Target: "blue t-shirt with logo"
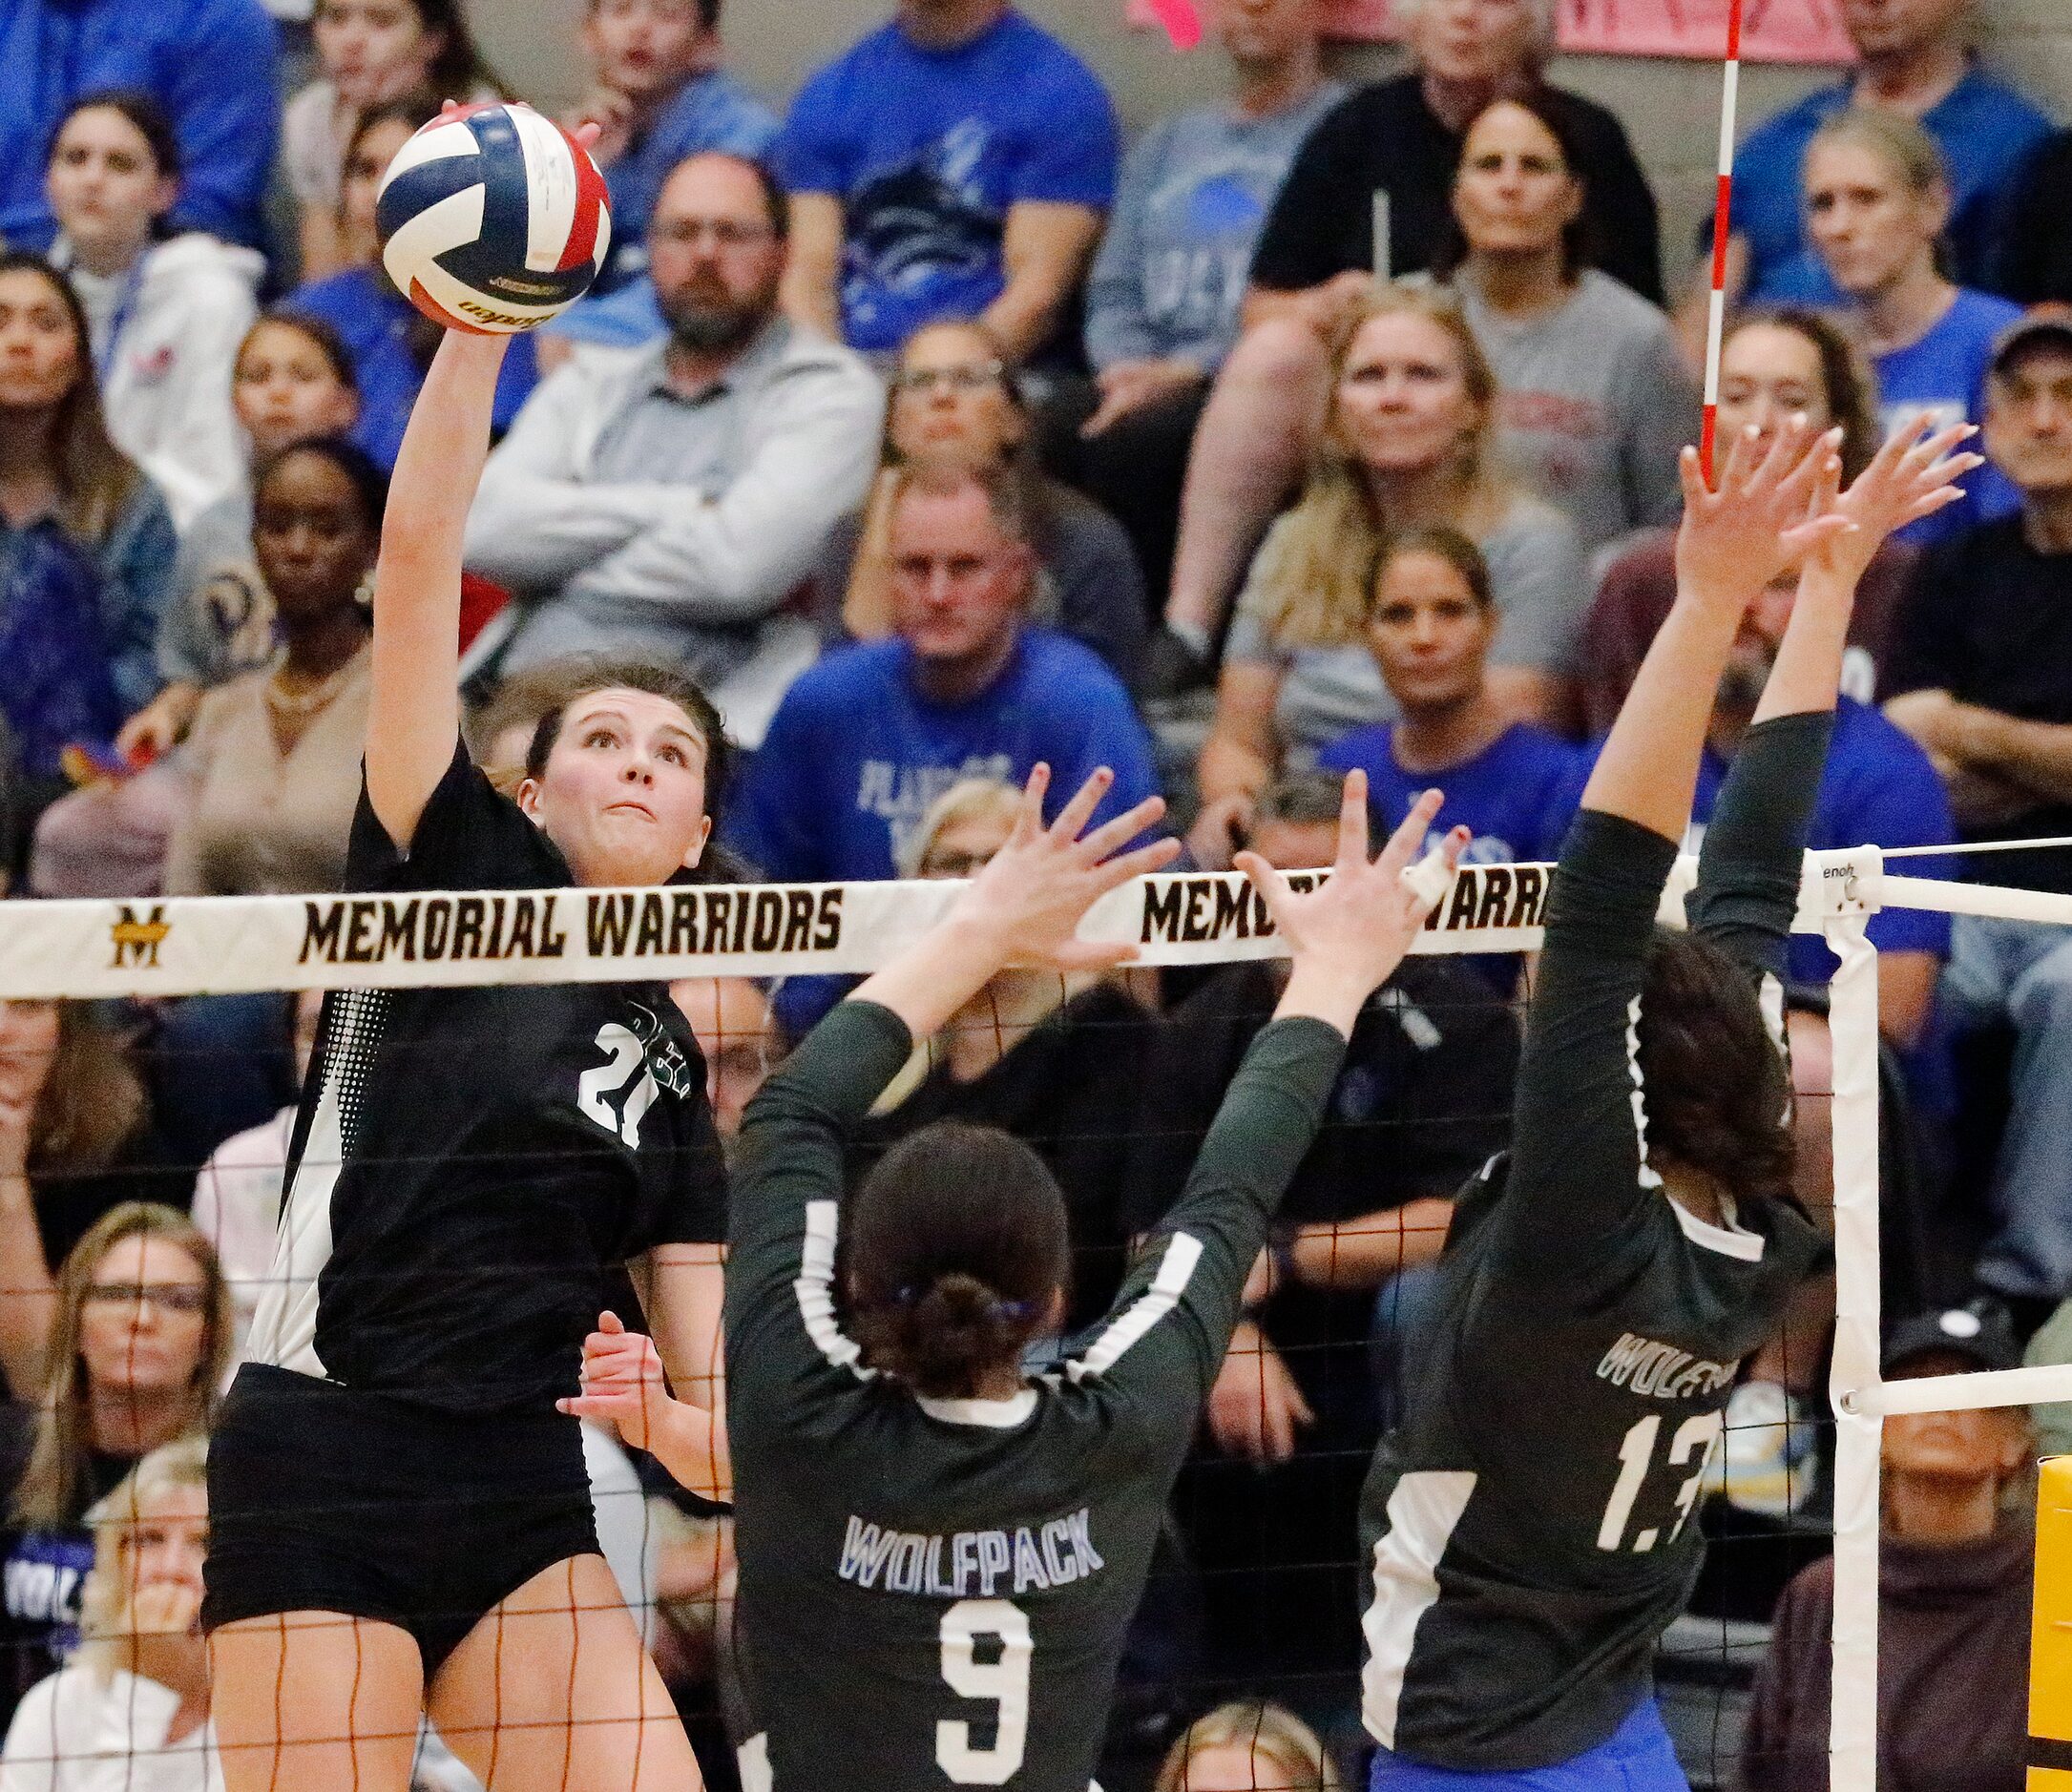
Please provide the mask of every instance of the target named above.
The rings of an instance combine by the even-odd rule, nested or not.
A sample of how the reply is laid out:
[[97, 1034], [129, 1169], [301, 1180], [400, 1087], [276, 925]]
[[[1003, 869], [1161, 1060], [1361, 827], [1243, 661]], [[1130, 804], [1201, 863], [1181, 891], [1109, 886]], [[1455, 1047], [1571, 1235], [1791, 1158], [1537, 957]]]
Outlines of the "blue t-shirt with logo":
[[1235, 342], [1255, 243], [1296, 154], [1317, 121], [1347, 95], [1343, 84], [1326, 80], [1297, 104], [1260, 117], [1244, 115], [1228, 104], [1190, 110], [1156, 124], [1138, 141], [1124, 160], [1114, 207], [1088, 279], [1083, 341], [1097, 370], [1125, 360], [1181, 358], [1212, 372]]
[[1111, 101], [1098, 78], [1065, 46], [1012, 10], [975, 39], [941, 51], [913, 43], [895, 21], [878, 30], [809, 79], [791, 107], [778, 149], [779, 171], [789, 191], [836, 197], [845, 211], [840, 294], [846, 339], [864, 351], [893, 351], [919, 326], [937, 319], [976, 317], [998, 297], [1005, 283], [1002, 244], [1007, 213], [1017, 202], [1062, 202], [1104, 211], [1114, 195], [1120, 137]]
[[1361, 768], [1368, 776], [1371, 805], [1379, 826], [1392, 831], [1426, 789], [1440, 788], [1446, 799], [1429, 838], [1434, 844], [1455, 825], [1466, 825], [1475, 836], [1463, 857], [1468, 864], [1554, 863], [1577, 808], [1580, 795], [1582, 756], [1572, 745], [1531, 724], [1515, 723], [1476, 757], [1442, 771], [1409, 773], [1398, 764], [1393, 744], [1396, 723], [1361, 727], [1321, 749], [1318, 766], [1340, 773]]
[[[1942, 151], [1955, 204], [1947, 236], [1957, 281], [1983, 284], [1991, 276], [2005, 218], [2019, 176], [2034, 152], [2052, 132], [2050, 120], [2027, 99], [1974, 63], [1953, 90], [1919, 120]], [[1843, 300], [1805, 242], [1801, 171], [1807, 147], [1820, 127], [1852, 104], [1853, 87], [1846, 81], [1818, 90], [1753, 130], [1735, 154], [1731, 227], [1747, 240], [1751, 255], [1747, 302], [1769, 304], [1799, 300], [1828, 306]]]
[[715, 151], [756, 161], [767, 156], [780, 131], [774, 114], [724, 71], [714, 70], [689, 77], [648, 130], [604, 171], [610, 198], [612, 240], [609, 258], [596, 288], [600, 294], [613, 290], [645, 269], [647, 227], [663, 184], [679, 163], [694, 155]]
[[[1406, 773], [1394, 756], [1394, 723], [1359, 728], [1324, 747], [1316, 758], [1320, 767], [1338, 772], [1365, 770], [1377, 835], [1397, 827], [1421, 793], [1437, 786], [1445, 799], [1427, 839], [1429, 846], [1456, 825], [1466, 825], [1474, 836], [1462, 858], [1467, 864], [1554, 863], [1578, 807], [1582, 781], [1582, 755], [1574, 747], [1532, 724], [1515, 723], [1473, 759], [1437, 772]], [[1517, 954], [1474, 954], [1466, 961], [1508, 994], [1515, 987], [1520, 960]]]
[[729, 843], [774, 882], [837, 881], [894, 878], [902, 846], [932, 802], [959, 780], [980, 776], [1019, 785], [1039, 761], [1051, 765], [1049, 802], [1054, 811], [1099, 766], [1111, 767], [1116, 779], [1096, 819], [1125, 809], [1158, 791], [1151, 744], [1120, 679], [1093, 651], [1045, 628], [1025, 628], [1004, 670], [985, 693], [960, 705], [929, 702], [915, 690], [910, 647], [898, 637], [837, 650], [809, 668], [787, 691], [751, 764], [726, 831]]

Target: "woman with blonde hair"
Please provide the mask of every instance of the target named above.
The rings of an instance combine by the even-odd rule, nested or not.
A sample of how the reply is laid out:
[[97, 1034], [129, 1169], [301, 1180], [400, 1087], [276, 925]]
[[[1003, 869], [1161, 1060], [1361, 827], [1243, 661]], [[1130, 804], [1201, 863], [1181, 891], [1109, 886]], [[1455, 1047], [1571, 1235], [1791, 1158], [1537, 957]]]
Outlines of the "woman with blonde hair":
[[1343, 1781], [1316, 1735], [1303, 1720], [1285, 1708], [1268, 1702], [1234, 1701], [1216, 1708], [1192, 1723], [1170, 1746], [1152, 1792], [1342, 1792]]
[[1257, 793], [1286, 759], [1305, 763], [1325, 741], [1398, 714], [1365, 644], [1364, 630], [1377, 559], [1391, 534], [1414, 528], [1450, 527], [1475, 543], [1488, 564], [1498, 626], [1490, 680], [1507, 713], [1522, 719], [1560, 719], [1567, 711], [1575, 641], [1588, 594], [1576, 531], [1557, 511], [1515, 488], [1495, 464], [1497, 383], [1455, 298], [1442, 291], [1399, 284], [1379, 290], [1351, 311], [1333, 338], [1331, 399], [1322, 444], [1298, 504], [1275, 523], [1255, 559], [1225, 649], [1214, 726], [1201, 757], [1199, 778], [1204, 802]]
[[152, 1792], [216, 1792], [222, 1782], [214, 1759], [205, 1648], [197, 1627], [208, 1531], [205, 1438], [188, 1434], [149, 1453], [86, 1516], [94, 1532], [94, 1555], [81, 1601], [81, 1648], [72, 1662], [32, 1687], [15, 1713], [0, 1755], [0, 1792], [115, 1792], [116, 1787], [150, 1787]]
[[[1067, 1332], [1099, 1316], [1120, 1283], [1126, 1242], [1122, 1208], [1141, 1073], [1154, 1037], [1155, 1020], [1113, 974], [1011, 968], [997, 972], [931, 1037], [918, 1042], [906, 1069], [889, 1084], [856, 1136], [857, 1155], [869, 1163], [925, 1125], [944, 1119], [996, 1127], [1033, 1146], [1054, 1174], [1064, 1195], [1075, 1272], [1068, 1299]], [[931, 805], [901, 851], [900, 873], [914, 879], [969, 879], [982, 869], [1012, 835], [1022, 793], [999, 781], [973, 778], [957, 781]]]
[[66, 1260], [56, 1289], [46, 1372], [31, 1432], [16, 1442], [10, 1508], [0, 1541], [6, 1605], [0, 1638], [10, 1657], [0, 1677], [0, 1699], [10, 1704], [69, 1654], [77, 1635], [82, 1587], [94, 1556], [86, 1514], [148, 1453], [184, 1435], [207, 1430], [226, 1367], [232, 1331], [228, 1292], [210, 1243], [183, 1214], [157, 1203], [132, 1202], [113, 1209], [92, 1227]]
[[1034, 420], [1017, 376], [997, 338], [981, 323], [954, 321], [927, 324], [909, 339], [892, 372], [879, 471], [860, 511], [837, 525], [828, 538], [815, 580], [815, 610], [824, 635], [830, 639], [880, 639], [891, 633], [890, 517], [906, 470], [916, 468], [1006, 469], [1022, 488], [1040, 565], [1035, 618], [1093, 648], [1134, 688], [1146, 632], [1147, 607], [1141, 572], [1122, 526], [1091, 499], [1047, 475], [1036, 461]]
[[[2020, 313], [2020, 307], [1991, 294], [1961, 287], [1947, 276], [1943, 239], [1953, 209], [1952, 188], [1941, 152], [1919, 123], [1891, 108], [1853, 107], [1831, 117], [1810, 140], [1803, 162], [1802, 192], [1810, 245], [1847, 302], [1844, 315], [1874, 365], [1887, 432], [1924, 410], [1942, 425], [1980, 420], [1993, 344]], [[1902, 538], [1921, 546], [2019, 508], [2019, 494], [1990, 465], [1970, 478], [1962, 501], [1911, 526]]]

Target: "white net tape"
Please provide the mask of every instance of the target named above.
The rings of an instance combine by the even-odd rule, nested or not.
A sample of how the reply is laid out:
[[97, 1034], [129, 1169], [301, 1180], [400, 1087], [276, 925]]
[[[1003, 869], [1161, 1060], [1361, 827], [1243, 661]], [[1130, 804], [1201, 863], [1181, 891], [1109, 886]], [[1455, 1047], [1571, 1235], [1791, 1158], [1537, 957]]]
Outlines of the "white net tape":
[[[0, 903], [0, 997], [135, 997], [311, 989], [577, 982], [699, 976], [775, 976], [866, 972], [929, 928], [961, 886], [939, 881], [541, 892]], [[2072, 896], [1886, 875], [1877, 848], [1807, 854], [1797, 928], [1823, 934], [1840, 961], [1831, 988], [1837, 1321], [1831, 1386], [1837, 1419], [1832, 1792], [1875, 1792], [1879, 1432], [1883, 1414], [2072, 1399], [2072, 1366], [1880, 1382], [1876, 953], [1864, 935], [1867, 918], [1886, 906], [2072, 924]], [[1283, 948], [1255, 896], [1237, 874], [1172, 874], [1139, 880], [1111, 893], [1086, 918], [1084, 937], [1134, 942], [1147, 965], [1204, 964], [1278, 956]], [[1419, 953], [1487, 953], [1536, 949], [1551, 865], [1464, 867], [1416, 945]], [[1664, 914], [1677, 919], [1696, 864], [1681, 862]]]

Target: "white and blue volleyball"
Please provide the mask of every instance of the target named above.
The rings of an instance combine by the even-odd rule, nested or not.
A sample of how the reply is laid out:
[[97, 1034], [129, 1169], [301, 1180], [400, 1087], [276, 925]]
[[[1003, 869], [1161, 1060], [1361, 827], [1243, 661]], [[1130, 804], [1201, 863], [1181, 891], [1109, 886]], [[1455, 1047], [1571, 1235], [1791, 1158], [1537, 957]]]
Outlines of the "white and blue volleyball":
[[396, 285], [421, 312], [445, 326], [486, 335], [527, 331], [555, 316], [588, 290], [606, 259], [611, 235], [606, 182], [589, 154], [556, 124], [522, 102], [456, 107], [418, 131], [400, 150], [382, 179], [376, 216], [385, 267]]

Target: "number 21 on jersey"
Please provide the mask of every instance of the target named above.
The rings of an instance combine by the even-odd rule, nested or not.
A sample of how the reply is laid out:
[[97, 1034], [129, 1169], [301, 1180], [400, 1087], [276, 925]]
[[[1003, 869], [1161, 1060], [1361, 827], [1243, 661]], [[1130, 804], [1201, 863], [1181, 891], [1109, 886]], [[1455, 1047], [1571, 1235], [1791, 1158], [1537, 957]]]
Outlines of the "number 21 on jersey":
[[[1636, 1422], [1623, 1436], [1619, 1453], [1621, 1469], [1601, 1518], [1596, 1547], [1604, 1552], [1650, 1552], [1662, 1539], [1659, 1528], [1643, 1529], [1627, 1543], [1626, 1531], [1652, 1466], [1663, 1421], [1660, 1414], [1651, 1414]], [[1695, 1506], [1710, 1452], [1723, 1428], [1724, 1415], [1718, 1411], [1690, 1417], [1676, 1430], [1664, 1463], [1670, 1469], [1690, 1468], [1691, 1471], [1677, 1489], [1675, 1499], [1677, 1517], [1666, 1540], [1676, 1541]]]
[[[961, 1698], [995, 1702], [993, 1744], [983, 1748], [973, 1745], [973, 1723], [964, 1719], [943, 1719], [936, 1724], [935, 1760], [950, 1782], [961, 1785], [1002, 1785], [1023, 1765], [1029, 1718], [1033, 1638], [1028, 1616], [1007, 1599], [992, 1598], [960, 1600], [946, 1611], [940, 1623], [941, 1671], [945, 1682]], [[998, 1650], [996, 1658], [980, 1661], [977, 1646], [981, 1639]]]
[[600, 1028], [594, 1043], [608, 1055], [606, 1063], [583, 1073], [578, 1080], [577, 1104], [580, 1112], [606, 1132], [622, 1139], [629, 1149], [638, 1149], [640, 1120], [659, 1096], [659, 1088], [648, 1066], [641, 1041], [628, 1026], [611, 1021]]

